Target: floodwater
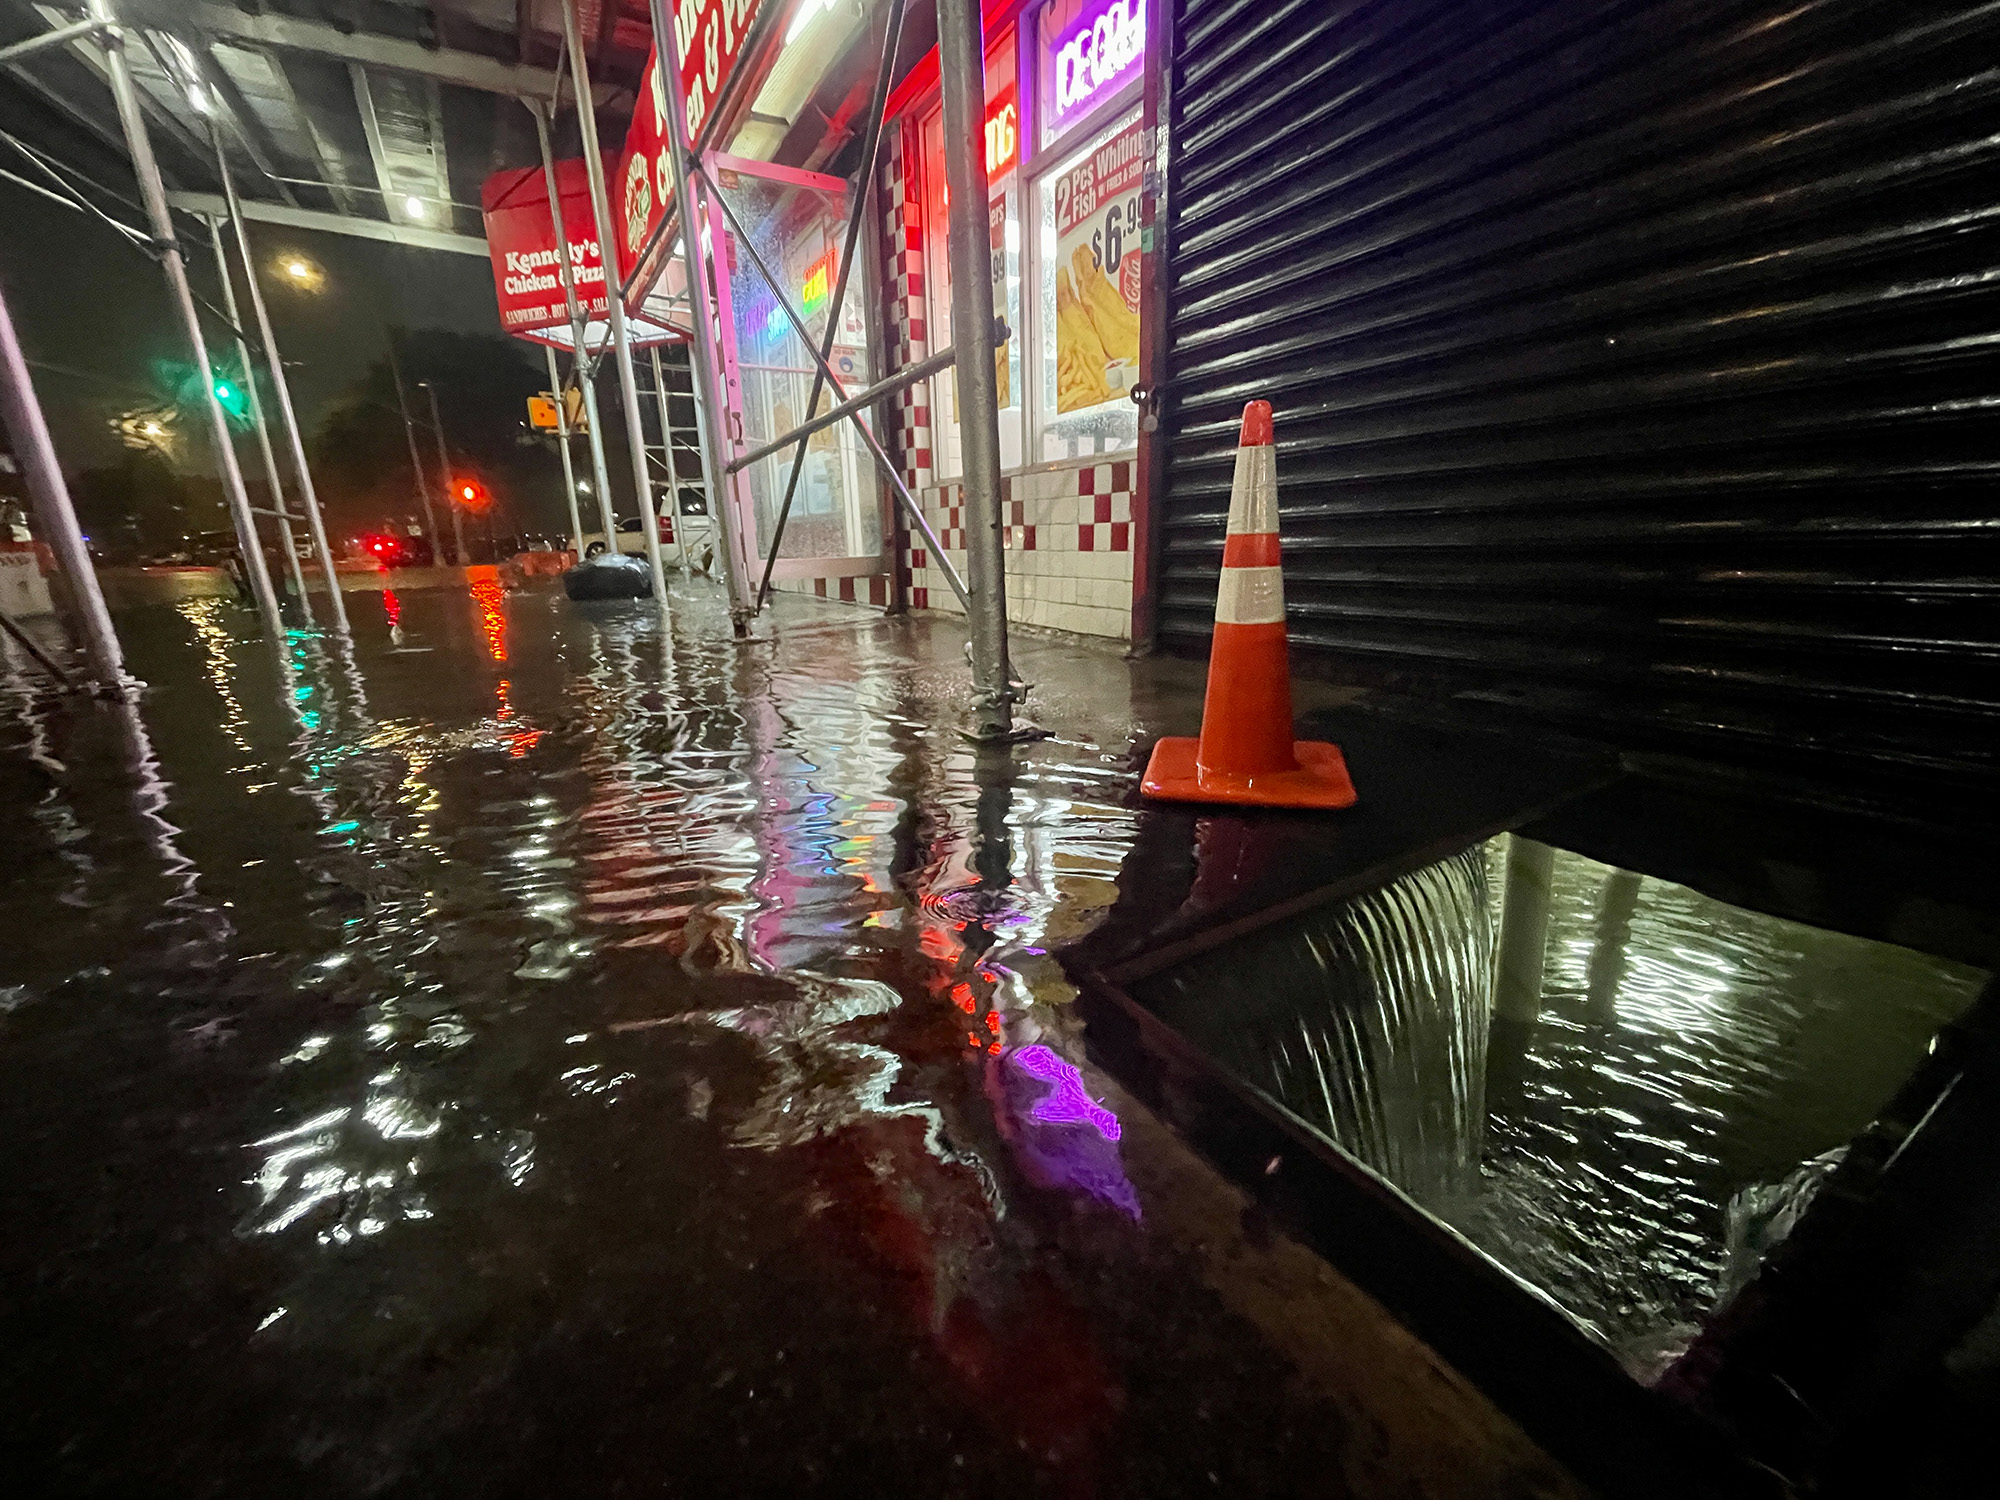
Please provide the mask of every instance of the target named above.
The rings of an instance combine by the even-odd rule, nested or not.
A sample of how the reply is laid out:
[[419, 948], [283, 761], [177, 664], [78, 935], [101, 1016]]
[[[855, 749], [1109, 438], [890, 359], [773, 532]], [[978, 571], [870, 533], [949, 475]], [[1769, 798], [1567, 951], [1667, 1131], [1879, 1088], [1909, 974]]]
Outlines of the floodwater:
[[780, 597], [774, 644], [733, 646], [714, 590], [688, 584], [669, 634], [648, 605], [591, 607], [485, 585], [464, 593], [353, 595], [354, 650], [297, 634], [275, 655], [232, 604], [202, 600], [122, 617], [133, 669], [152, 686], [132, 710], [55, 699], [10, 651], [0, 666], [0, 1223], [0, 1485], [15, 1495], [1570, 1495], [1571, 1483], [1447, 1368], [1301, 1249], [1241, 1221], [1244, 1202], [1086, 1062], [1051, 946], [1092, 923], [1132, 842], [1132, 755], [1199, 691], [1199, 669], [1125, 663], [1114, 649], [1024, 637], [1016, 658], [1056, 739], [1014, 752], [975, 752], [954, 734], [966, 691], [960, 627]]
[[[1134, 992], [1209, 1055], [1372, 1168], [1538, 1293], [1650, 1384], [1691, 1344], [1703, 1321], [1747, 1281], [1859, 1134], [1918, 1065], [1936, 1032], [1973, 1003], [1985, 972], [1931, 956], [1743, 910], [1675, 884], [1503, 836], [1385, 886], [1231, 942], [1140, 983]], [[1547, 920], [1510, 937], [1501, 896], [1517, 878], [1544, 883]], [[1526, 949], [1533, 992], [1508, 1003], [1495, 983]]]

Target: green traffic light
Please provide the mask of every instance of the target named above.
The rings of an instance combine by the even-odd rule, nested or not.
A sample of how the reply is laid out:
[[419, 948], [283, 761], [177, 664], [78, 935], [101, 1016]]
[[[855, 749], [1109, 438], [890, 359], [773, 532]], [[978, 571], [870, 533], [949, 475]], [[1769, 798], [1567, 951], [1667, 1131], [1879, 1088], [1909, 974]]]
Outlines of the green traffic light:
[[218, 399], [228, 403], [233, 397], [233, 391], [229, 383], [218, 381], [215, 387], [215, 393]]

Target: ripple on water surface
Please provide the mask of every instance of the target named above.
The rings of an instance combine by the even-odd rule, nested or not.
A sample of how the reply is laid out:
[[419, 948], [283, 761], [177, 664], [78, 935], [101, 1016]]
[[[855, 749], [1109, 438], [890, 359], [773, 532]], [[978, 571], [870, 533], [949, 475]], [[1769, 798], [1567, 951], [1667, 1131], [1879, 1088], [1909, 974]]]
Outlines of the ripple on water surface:
[[[69, 763], [5, 813], [37, 876], [5, 888], [12, 924], [36, 934], [0, 996], [9, 1068], [41, 1080], [9, 1101], [45, 1153], [25, 1191], [42, 1206], [42, 1236], [10, 1251], [34, 1275], [70, 1243], [96, 1246], [76, 1290], [143, 1340], [74, 1325], [40, 1372], [76, 1409], [26, 1406], [49, 1431], [93, 1434], [59, 1463], [177, 1473], [313, 1477], [331, 1493], [404, 1488], [517, 1461], [628, 1480], [671, 1461], [734, 1485], [966, 1471], [1016, 1488], [1163, 1494], [1190, 1471], [1255, 1489], [1335, 1461], [1282, 1360], [1260, 1352], [1190, 1285], [1174, 1294], [1105, 1084], [1086, 1071], [1053, 945], [1096, 920], [1130, 845], [1131, 670], [1113, 650], [1034, 645], [1063, 705], [1054, 741], [998, 756], [963, 743], [960, 638], [865, 612], [788, 605], [776, 645], [736, 648], [713, 598], [680, 599], [671, 635], [648, 609], [487, 594], [354, 595], [355, 647], [295, 633], [274, 662], [231, 606], [198, 601], [127, 627], [146, 698], [76, 725], [13, 673], [0, 749]], [[146, 1384], [120, 1421], [85, 1409], [109, 1359]], [[249, 1413], [250, 1439], [222, 1461], [211, 1408]], [[117, 1184], [98, 1198], [75, 1192], [75, 1169]]]

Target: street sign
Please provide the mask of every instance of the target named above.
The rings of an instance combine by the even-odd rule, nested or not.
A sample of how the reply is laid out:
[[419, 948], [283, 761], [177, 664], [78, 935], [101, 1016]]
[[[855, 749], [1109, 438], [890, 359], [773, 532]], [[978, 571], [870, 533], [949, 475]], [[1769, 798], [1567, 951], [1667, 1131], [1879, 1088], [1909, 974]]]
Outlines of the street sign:
[[[528, 419], [530, 427], [536, 430], [559, 432], [562, 426], [554, 393], [543, 392], [527, 398]], [[567, 408], [568, 428], [572, 435], [587, 434], [589, 429], [582, 392], [574, 387], [564, 392], [563, 406]]]

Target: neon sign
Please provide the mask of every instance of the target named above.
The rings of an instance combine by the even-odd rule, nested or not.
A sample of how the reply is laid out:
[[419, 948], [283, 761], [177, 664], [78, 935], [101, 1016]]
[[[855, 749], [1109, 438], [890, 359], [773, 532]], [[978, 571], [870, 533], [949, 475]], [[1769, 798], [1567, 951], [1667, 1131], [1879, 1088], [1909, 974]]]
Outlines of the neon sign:
[[821, 310], [827, 302], [835, 253], [829, 251], [807, 270], [801, 287], [800, 306], [802, 318], [809, 319]]
[[1019, 149], [1018, 135], [1019, 115], [1015, 89], [1010, 85], [987, 107], [984, 124], [985, 160], [989, 180], [999, 176], [1013, 167], [1018, 159]]
[[1113, 0], [1080, 18], [1068, 34], [1053, 42], [1054, 62], [1051, 123], [1058, 123], [1085, 110], [1127, 78], [1143, 58], [1145, 42], [1145, 0]]

